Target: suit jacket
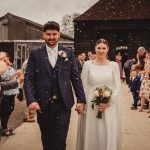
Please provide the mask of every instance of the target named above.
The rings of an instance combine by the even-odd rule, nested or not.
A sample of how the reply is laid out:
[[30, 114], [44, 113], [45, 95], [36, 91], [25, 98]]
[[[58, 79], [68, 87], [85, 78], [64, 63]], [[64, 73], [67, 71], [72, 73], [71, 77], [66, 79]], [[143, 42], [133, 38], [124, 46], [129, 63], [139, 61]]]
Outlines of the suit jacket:
[[[42, 109], [46, 109], [48, 106], [48, 102], [50, 98], [50, 92], [52, 89], [52, 82], [51, 78], [52, 74], [51, 72], [50, 65], [46, 48], [46, 45], [42, 46], [42, 47], [32, 50], [30, 53], [25, 74], [24, 86], [25, 94], [27, 102], [28, 105], [34, 102], [38, 102], [41, 108]], [[58, 45], [58, 51], [62, 51], [66, 52], [67, 56], [66, 55], [67, 59], [62, 57], [58, 53], [58, 61], [59, 65], [58, 70], [58, 81], [60, 88], [62, 99], [65, 105], [70, 110], [74, 103], [74, 99], [73, 95], [72, 86], [72, 84], [77, 98], [77, 102], [83, 103], [87, 103], [85, 101], [85, 96], [80, 76], [78, 70], [75, 58], [72, 50], [66, 48], [59, 44]]]
[[140, 80], [140, 76], [137, 75], [133, 80], [131, 78], [130, 80], [130, 84], [129, 84], [131, 92], [138, 92], [140, 89], [141, 81]]

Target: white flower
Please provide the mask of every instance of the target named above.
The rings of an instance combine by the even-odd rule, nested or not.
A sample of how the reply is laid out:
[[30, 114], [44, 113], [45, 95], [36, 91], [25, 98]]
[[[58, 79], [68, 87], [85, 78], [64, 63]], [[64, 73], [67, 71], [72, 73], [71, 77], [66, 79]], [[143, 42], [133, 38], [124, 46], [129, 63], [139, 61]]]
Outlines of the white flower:
[[64, 51], [60, 50], [59, 52], [58, 50], [58, 53], [61, 57]]
[[67, 54], [65, 51], [61, 50], [57, 53], [61, 56], [61, 57], [65, 59], [65, 61], [68, 61]]
[[68, 61], [68, 58], [66, 58], [65, 61]]
[[103, 94], [103, 97], [109, 97], [111, 94], [107, 89]]
[[97, 90], [94, 91], [94, 96], [97, 97], [99, 96], [99, 91]]
[[64, 54], [63, 52], [62, 57], [66, 58], [66, 56], [67, 56], [65, 52]]

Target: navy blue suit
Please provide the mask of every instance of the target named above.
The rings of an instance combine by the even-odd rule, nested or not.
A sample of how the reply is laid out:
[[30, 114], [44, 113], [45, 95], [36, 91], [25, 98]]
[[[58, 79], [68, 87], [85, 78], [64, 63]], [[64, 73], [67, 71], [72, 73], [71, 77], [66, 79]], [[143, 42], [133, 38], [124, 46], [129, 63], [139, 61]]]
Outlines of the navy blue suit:
[[133, 96], [134, 102], [134, 104], [133, 104], [135, 108], [137, 108], [137, 104], [139, 99], [139, 92], [141, 83], [140, 78], [141, 77], [137, 75], [134, 79], [130, 79], [130, 83], [129, 86]]
[[[46, 45], [39, 48], [35, 49], [30, 52], [29, 58], [25, 74], [24, 89], [27, 102], [28, 105], [33, 102], [37, 102], [40, 106], [42, 113], [37, 112], [37, 117], [41, 132], [42, 141], [43, 145], [43, 150], [65, 150], [67, 133], [69, 125], [71, 109], [74, 103], [74, 99], [73, 95], [72, 84], [73, 86], [78, 103], [85, 103], [85, 96], [80, 76], [78, 70], [75, 58], [72, 50], [66, 48], [59, 44], [58, 45], [58, 51], [65, 51], [67, 55], [68, 60], [59, 55], [55, 66], [53, 69], [49, 61], [47, 52]], [[57, 100], [53, 100], [53, 94], [57, 94], [58, 97]]]

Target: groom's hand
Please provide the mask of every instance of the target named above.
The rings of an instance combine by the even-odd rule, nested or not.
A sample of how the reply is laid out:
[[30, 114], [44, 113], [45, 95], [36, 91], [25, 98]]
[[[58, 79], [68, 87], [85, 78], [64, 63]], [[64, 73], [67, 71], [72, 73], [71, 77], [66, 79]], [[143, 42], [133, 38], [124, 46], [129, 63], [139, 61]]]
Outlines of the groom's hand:
[[75, 109], [78, 113], [79, 114], [83, 114], [83, 113], [85, 110], [85, 104], [83, 103], [78, 103], [77, 105], [76, 103], [76, 108]]
[[28, 107], [29, 109], [30, 110], [33, 111], [31, 110], [38, 111], [40, 110], [40, 107], [38, 103], [36, 102], [31, 103]]

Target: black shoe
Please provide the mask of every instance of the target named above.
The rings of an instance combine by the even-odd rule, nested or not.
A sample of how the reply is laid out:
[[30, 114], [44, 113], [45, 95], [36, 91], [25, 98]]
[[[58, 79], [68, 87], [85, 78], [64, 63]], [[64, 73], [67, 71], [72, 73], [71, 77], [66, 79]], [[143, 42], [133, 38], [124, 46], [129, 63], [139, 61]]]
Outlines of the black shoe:
[[131, 107], [131, 110], [137, 110], [137, 108], [135, 107]]
[[10, 135], [15, 135], [14, 130], [13, 129], [9, 129]]
[[10, 136], [15, 135], [15, 134], [12, 129], [5, 129], [3, 130], [2, 131], [2, 136]]
[[145, 104], [144, 109], [148, 109], [148, 106], [146, 105]]

